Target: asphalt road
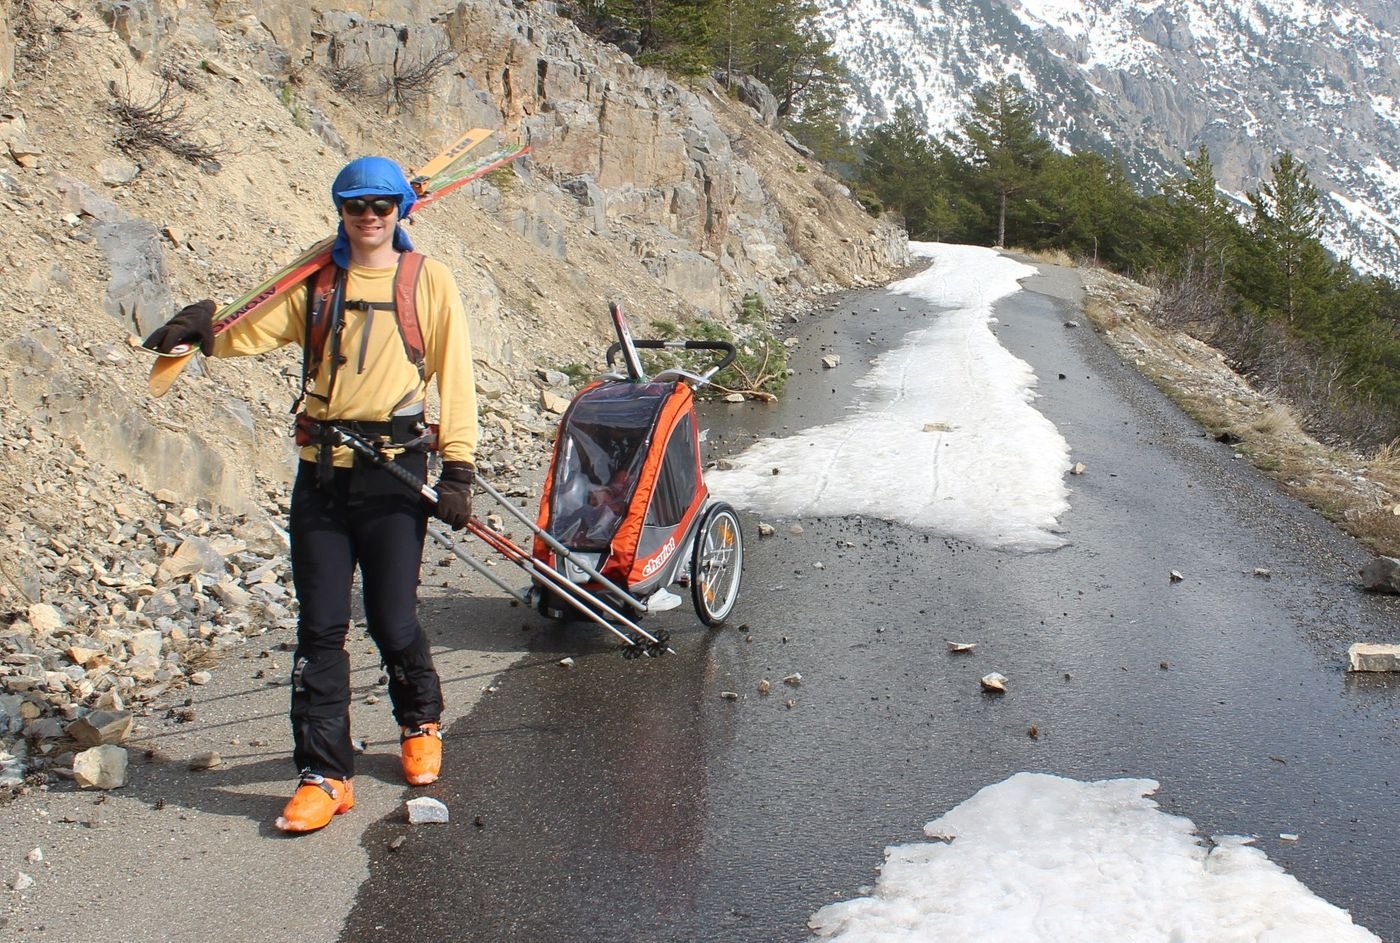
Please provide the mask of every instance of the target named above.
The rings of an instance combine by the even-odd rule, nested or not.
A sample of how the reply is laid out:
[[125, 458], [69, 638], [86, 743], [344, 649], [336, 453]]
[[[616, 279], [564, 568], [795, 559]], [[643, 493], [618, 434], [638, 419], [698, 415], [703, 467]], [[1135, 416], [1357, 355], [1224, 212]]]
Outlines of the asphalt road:
[[[921, 840], [921, 826], [988, 785], [1026, 769], [1088, 780], [1125, 776], [1157, 779], [1162, 809], [1191, 818], [1206, 835], [1253, 834], [1268, 856], [1386, 940], [1400, 942], [1400, 882], [1394, 825], [1400, 815], [1400, 684], [1392, 677], [1348, 677], [1344, 651], [1352, 641], [1400, 637], [1400, 600], [1360, 593], [1354, 576], [1368, 555], [1314, 514], [1279, 494], [1228, 447], [1207, 437], [1111, 352], [1088, 327], [1066, 328], [1077, 302], [1070, 276], [1056, 272], [999, 305], [999, 338], [1040, 377], [1038, 408], [1060, 429], [1087, 473], [1069, 478], [1071, 509], [1060, 522], [1070, 544], [1052, 553], [991, 552], [871, 519], [776, 520], [778, 535], [760, 540], [754, 516], [744, 515], [747, 556], [744, 590], [730, 626], [707, 632], [686, 608], [653, 623], [671, 629], [676, 656], [626, 662], [596, 629], [553, 628], [527, 614], [532, 653], [448, 733], [449, 773], [429, 791], [453, 810], [450, 824], [410, 829], [388, 816], [364, 833], [370, 864], [343, 941], [799, 941], [814, 910], [873, 885], [887, 845]], [[847, 410], [861, 365], [927, 315], [907, 298], [875, 292], [846, 296], [837, 310], [808, 323], [794, 362], [815, 365], [824, 348], [843, 354], [840, 386], [817, 367], [801, 369], [779, 407], [718, 407], [707, 416], [716, 450], [735, 449], [754, 436], [821, 423]], [[995, 669], [1010, 678], [1006, 696], [983, 695], [977, 678]], [[973, 655], [950, 655], [945, 638], [978, 642]]]

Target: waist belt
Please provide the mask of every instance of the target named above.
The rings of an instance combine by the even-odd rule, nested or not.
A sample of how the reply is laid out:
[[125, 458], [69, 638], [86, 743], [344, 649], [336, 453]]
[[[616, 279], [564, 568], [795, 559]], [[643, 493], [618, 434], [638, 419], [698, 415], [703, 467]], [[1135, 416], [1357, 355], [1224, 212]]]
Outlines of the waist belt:
[[437, 426], [425, 423], [423, 412], [393, 417], [387, 421], [313, 419], [303, 412], [297, 415], [295, 423], [295, 439], [297, 446], [317, 446], [318, 483], [328, 486], [333, 476], [333, 450], [339, 439], [333, 433], [340, 431], [364, 440], [380, 449], [393, 448], [405, 451], [426, 452], [437, 448]]

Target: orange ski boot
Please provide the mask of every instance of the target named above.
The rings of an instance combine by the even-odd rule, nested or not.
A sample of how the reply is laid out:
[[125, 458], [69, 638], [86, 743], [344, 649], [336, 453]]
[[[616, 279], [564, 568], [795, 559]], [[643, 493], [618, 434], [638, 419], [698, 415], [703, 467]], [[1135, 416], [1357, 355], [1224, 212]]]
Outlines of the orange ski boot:
[[404, 775], [409, 785], [425, 785], [436, 781], [440, 774], [442, 759], [442, 737], [439, 723], [424, 723], [414, 727], [401, 727], [401, 759]]
[[302, 775], [298, 788], [276, 821], [276, 828], [288, 832], [306, 832], [318, 830], [329, 824], [334, 816], [347, 812], [354, 807], [353, 785], [350, 779], [340, 780], [327, 778], [307, 771]]

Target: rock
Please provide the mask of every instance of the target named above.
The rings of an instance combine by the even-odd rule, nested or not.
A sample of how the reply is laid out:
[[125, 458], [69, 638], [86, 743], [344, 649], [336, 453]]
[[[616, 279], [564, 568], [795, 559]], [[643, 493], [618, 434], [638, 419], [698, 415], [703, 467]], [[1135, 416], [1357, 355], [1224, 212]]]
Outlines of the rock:
[[159, 630], [152, 629], [136, 633], [130, 638], [129, 647], [133, 658], [147, 657], [158, 660], [162, 650], [164, 639]]
[[128, 754], [124, 748], [112, 745], [94, 746], [79, 753], [74, 758], [73, 772], [76, 781], [81, 788], [114, 789], [125, 785], [127, 772]]
[[236, 83], [241, 83], [245, 80], [236, 68], [219, 60], [210, 58], [202, 60], [201, 65], [205, 71], [212, 75], [227, 78]]
[[230, 582], [222, 582], [214, 585], [211, 590], [219, 599], [226, 608], [233, 609], [245, 609], [253, 603], [253, 597], [249, 592]]
[[212, 673], [206, 670], [200, 670], [192, 673], [188, 676], [190, 683], [198, 686], [207, 685], [212, 679]]
[[189, 762], [189, 768], [192, 770], [207, 770], [216, 768], [223, 764], [221, 754], [216, 751], [208, 751], [194, 755]]
[[22, 892], [31, 889], [36, 883], [31, 876], [23, 872], [16, 872], [14, 876], [9, 883], [12, 890], [16, 892]]
[[776, 97], [766, 84], [752, 75], [744, 74], [732, 78], [735, 92], [740, 101], [751, 108], [760, 122], [769, 127], [777, 127], [780, 106]]
[[87, 668], [94, 667], [104, 659], [106, 652], [102, 650], [76, 646], [71, 646], [64, 651], [67, 656], [74, 664]]
[[96, 165], [95, 169], [99, 178], [104, 184], [114, 187], [124, 185], [135, 179], [141, 172], [140, 166], [133, 162], [124, 158], [112, 157], [103, 160]]
[[406, 804], [407, 817], [409, 824], [447, 823], [449, 819], [449, 811], [447, 806], [438, 800], [423, 795], [410, 800]]
[[757, 691], [760, 695], [765, 696], [769, 694], [771, 687], [771, 683], [766, 679], [760, 679], [756, 686]]
[[224, 556], [217, 551], [209, 541], [202, 538], [190, 538], [182, 542], [174, 554], [162, 562], [157, 573], [156, 582], [161, 583], [205, 572], [212, 573], [222, 573], [227, 565]]
[[1071, 469], [1071, 474], [1078, 476], [1082, 476], [1086, 470], [1085, 464], [1081, 462], [1077, 462]]
[[147, 221], [125, 215], [123, 210], [122, 218], [97, 222], [92, 227], [92, 234], [106, 255], [112, 276], [107, 286], [102, 308], [127, 330], [143, 336], [162, 323], [174, 304], [170, 291], [159, 230]]
[[981, 686], [984, 691], [990, 693], [1005, 693], [1007, 689], [1006, 684], [1008, 679], [1003, 675], [994, 671], [980, 679]]
[[96, 710], [68, 725], [64, 733], [83, 747], [91, 747], [107, 744], [115, 744], [123, 742], [129, 737], [134, 724], [134, 717], [131, 713], [100, 710]]
[[475, 375], [475, 384], [478, 397], [486, 401], [495, 401], [501, 399], [505, 394], [505, 387], [492, 377], [486, 376], [479, 369]]
[[774, 526], [765, 522], [759, 522], [758, 527], [758, 532], [760, 537], [769, 537], [774, 535], [776, 531]]
[[565, 657], [558, 662], [562, 667], [569, 668], [575, 667], [575, 660], [571, 657]]
[[741, 403], [745, 402], [746, 398], [742, 393], [735, 392], [735, 393], [726, 394], [722, 399], [723, 402], [730, 403]]
[[971, 653], [976, 647], [976, 643], [956, 642], [949, 640], [946, 643], [950, 652], [957, 654], [964, 654]]
[[1362, 569], [1361, 574], [1364, 589], [1373, 592], [1400, 594], [1400, 559], [1382, 556], [1373, 560]]
[[953, 431], [953, 427], [949, 423], [941, 421], [929, 422], [924, 424], [922, 431], [927, 432], [948, 432]]
[[841, 362], [841, 357], [836, 354], [828, 354], [821, 359], [821, 363], [824, 368], [829, 369], [837, 367]]
[[736, 701], [740, 698], [737, 692], [727, 691], [722, 691], [720, 694], [721, 699], [732, 701]]
[[1349, 670], [1353, 672], [1400, 672], [1400, 644], [1356, 643], [1348, 648]]
[[1173, 570], [1169, 574], [1169, 578], [1170, 582], [1174, 583], [1183, 581], [1185, 579], [1179, 571]]
[[37, 603], [28, 607], [27, 614], [27, 620], [39, 635], [46, 635], [62, 627], [65, 623], [63, 615], [56, 607], [46, 603]]
[[541, 390], [540, 395], [540, 407], [549, 412], [555, 414], [563, 414], [568, 408], [570, 400], [549, 390]]
[[800, 686], [802, 682], [802, 676], [798, 673], [794, 673], [783, 678], [783, 683], [793, 686]]

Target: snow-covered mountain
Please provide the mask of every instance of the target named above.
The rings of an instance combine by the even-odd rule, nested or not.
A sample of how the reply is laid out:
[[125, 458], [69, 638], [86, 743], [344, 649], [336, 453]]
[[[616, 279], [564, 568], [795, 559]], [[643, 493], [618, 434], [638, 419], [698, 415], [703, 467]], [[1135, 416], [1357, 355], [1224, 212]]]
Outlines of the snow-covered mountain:
[[1362, 271], [1400, 278], [1400, 4], [1395, 0], [827, 0], [826, 22], [855, 82], [850, 107], [857, 125], [882, 121], [902, 102], [916, 107], [936, 133], [953, 127], [978, 84], [1016, 74], [1037, 102], [1042, 131], [1062, 148], [1117, 149], [1145, 188], [1182, 169], [1182, 158], [1207, 145], [1222, 189], [1238, 197], [1257, 187], [1281, 152], [1292, 151], [1323, 195], [1330, 219], [1323, 242]]

